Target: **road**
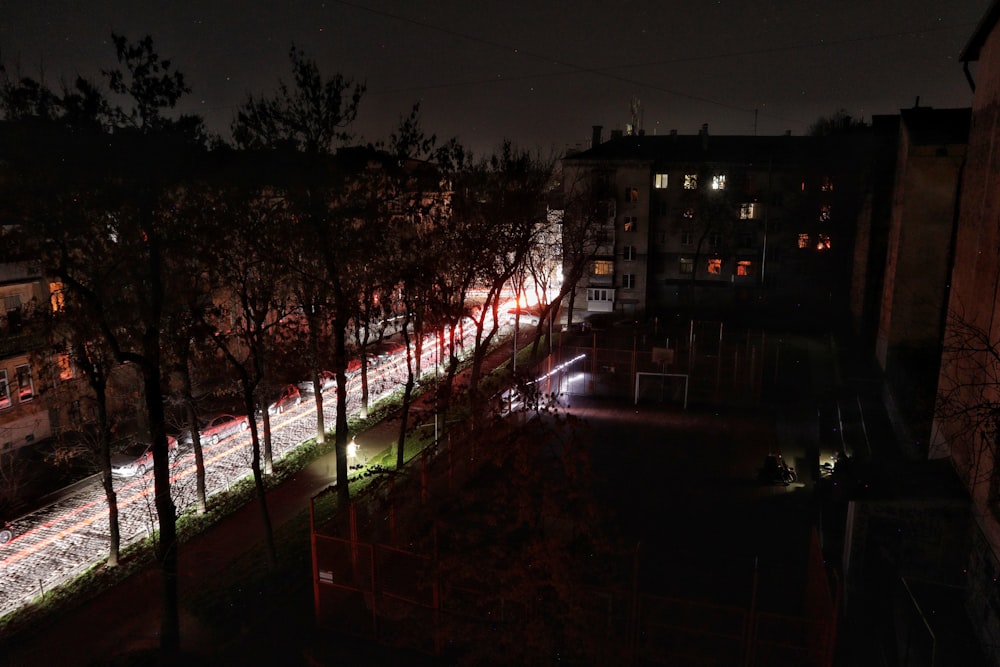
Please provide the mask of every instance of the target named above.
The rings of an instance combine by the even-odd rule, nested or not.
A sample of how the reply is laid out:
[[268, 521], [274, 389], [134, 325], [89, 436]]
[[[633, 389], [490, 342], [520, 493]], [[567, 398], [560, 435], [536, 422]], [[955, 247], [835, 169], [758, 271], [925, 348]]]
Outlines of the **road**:
[[[10, 613], [36, 597], [70, 580], [107, 556], [109, 541], [108, 507], [103, 488], [96, 481], [51, 504], [11, 522], [15, 537], [0, 549], [0, 616]], [[122, 548], [151, 535], [157, 528], [153, 491], [153, 475], [151, 471], [140, 477], [115, 480], [119, 511]], [[203, 444], [207, 495], [212, 496], [251, 474], [250, 435], [248, 431], [219, 441], [214, 445]], [[271, 418], [273, 458], [279, 460], [316, 434], [316, 402], [307, 398], [295, 408]], [[193, 452], [182, 447], [171, 463], [171, 493], [179, 515], [193, 509], [196, 499], [196, 471]], [[405, 355], [399, 354], [369, 370], [369, 388], [372, 404], [395, 389], [407, 379]], [[360, 375], [348, 381], [348, 413], [355, 414], [360, 408]], [[336, 403], [332, 389], [324, 394], [324, 419], [327, 426], [335, 423]], [[422, 367], [433, 373], [435, 358], [434, 345], [431, 341], [423, 347]], [[463, 327], [465, 349], [470, 349], [474, 338], [474, 327]], [[330, 483], [336, 483], [335, 472], [331, 471]]]

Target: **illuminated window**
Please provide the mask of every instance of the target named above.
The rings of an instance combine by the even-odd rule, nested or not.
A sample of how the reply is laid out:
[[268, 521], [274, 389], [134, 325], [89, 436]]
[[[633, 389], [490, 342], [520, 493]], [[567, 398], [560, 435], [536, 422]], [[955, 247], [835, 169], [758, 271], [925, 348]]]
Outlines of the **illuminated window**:
[[820, 211], [819, 220], [822, 222], [828, 222], [831, 218], [831, 205], [822, 205]]
[[680, 258], [679, 270], [680, 274], [689, 275], [693, 274], [694, 270], [694, 260], [689, 258]]
[[57, 364], [59, 372], [59, 381], [65, 381], [72, 380], [74, 377], [74, 373], [70, 355], [66, 352], [58, 353], [57, 360]]
[[692, 190], [697, 189], [698, 185], [698, 179], [697, 174], [685, 174], [684, 179], [684, 189], [688, 190]]
[[0, 409], [10, 408], [12, 404], [10, 397], [9, 388], [7, 378], [7, 370], [0, 370]]
[[624, 274], [622, 277], [622, 287], [626, 289], [634, 289], [636, 282], [636, 278], [635, 274]]
[[626, 232], [632, 232], [636, 231], [637, 227], [637, 216], [625, 216], [623, 220], [623, 230]]
[[809, 234], [798, 234], [798, 248], [803, 249], [809, 247], [810, 243], [810, 238]]
[[59, 312], [63, 310], [65, 305], [65, 296], [63, 293], [63, 287], [61, 282], [49, 282], [50, 304], [52, 312]]
[[817, 246], [817, 250], [823, 251], [831, 248], [831, 243], [830, 239], [828, 235], [820, 234], [818, 237]]
[[726, 186], [726, 178], [725, 174], [717, 174], [712, 177], [712, 184], [711, 186], [713, 190], [724, 190]]
[[635, 246], [628, 245], [623, 247], [623, 259], [626, 261], [634, 261], [636, 254], [636, 250]]
[[832, 180], [828, 177], [824, 177], [821, 186], [821, 191], [828, 192], [833, 191], [833, 185]]
[[737, 260], [736, 273], [737, 276], [746, 277], [751, 275], [752, 266], [752, 262], [749, 260]]
[[654, 187], [657, 189], [666, 189], [668, 186], [668, 182], [669, 178], [667, 173], [656, 173], [654, 179]]
[[680, 240], [682, 246], [689, 246], [693, 245], [693, 233], [689, 230], [682, 230]]
[[33, 385], [29, 366], [25, 364], [16, 367], [15, 371], [17, 382], [18, 396], [19, 402], [26, 402], [31, 400], [34, 396], [33, 389]]
[[693, 219], [695, 214], [695, 212], [694, 208], [689, 207], [684, 211], [683, 216], [686, 219]]
[[629, 187], [625, 189], [625, 201], [634, 203], [639, 201], [639, 190], [633, 187]]
[[722, 271], [722, 260], [719, 258], [710, 258], [707, 262], [707, 270], [710, 275], [720, 275]]
[[740, 219], [746, 220], [755, 219], [756, 207], [755, 203], [748, 202], [746, 203], [742, 203], [740, 207]]
[[613, 275], [613, 262], [605, 260], [598, 260], [594, 262], [593, 273], [595, 275], [604, 276]]

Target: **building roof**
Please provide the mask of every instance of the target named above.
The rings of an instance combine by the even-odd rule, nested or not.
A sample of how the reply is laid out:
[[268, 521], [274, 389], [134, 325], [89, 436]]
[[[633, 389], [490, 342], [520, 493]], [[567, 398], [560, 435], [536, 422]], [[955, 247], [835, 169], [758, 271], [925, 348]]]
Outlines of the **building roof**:
[[590, 149], [567, 156], [565, 161], [602, 161], [631, 160], [678, 163], [738, 163], [749, 164], [769, 159], [777, 163], [798, 163], [815, 158], [825, 143], [820, 138], [788, 135], [768, 136], [725, 135], [711, 136], [704, 132], [697, 135], [635, 135], [617, 136]]
[[968, 142], [971, 120], [971, 108], [947, 109], [935, 109], [928, 107], [915, 107], [908, 109], [903, 109], [900, 113], [912, 143], [925, 145], [944, 144], [964, 144]]
[[979, 60], [981, 48], [990, 34], [995, 28], [1000, 18], [1000, 0], [995, 0], [987, 11], [961, 53], [959, 60], [964, 63]]

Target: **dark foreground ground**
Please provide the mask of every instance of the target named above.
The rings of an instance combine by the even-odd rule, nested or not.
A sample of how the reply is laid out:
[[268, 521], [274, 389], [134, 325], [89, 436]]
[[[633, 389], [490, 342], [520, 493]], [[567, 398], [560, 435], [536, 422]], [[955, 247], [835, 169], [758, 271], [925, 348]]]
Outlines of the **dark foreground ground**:
[[[770, 401], [757, 406], [725, 409], [698, 404], [685, 411], [674, 405], [650, 403], [633, 406], [628, 400], [569, 397], [564, 408], [583, 421], [597, 478], [593, 491], [637, 554], [639, 588], [649, 594], [700, 600], [713, 605], [746, 606], [752, 602], [761, 610], [795, 614], [801, 607], [809, 539], [823, 509], [812, 470], [819, 427], [813, 415], [832, 390], [837, 358], [823, 342], [812, 341], [793, 352], [790, 345], [784, 355], [783, 387], [775, 387]], [[330, 484], [333, 459], [326, 456], [269, 495], [269, 507], [281, 538], [281, 569], [269, 574], [254, 547], [260, 539], [258, 509], [250, 505], [182, 548], [180, 554], [183, 658], [177, 664], [194, 665], [442, 665], [426, 656], [398, 652], [315, 627], [307, 527], [303, 516], [311, 497]], [[135, 577], [76, 608], [0, 645], [0, 664], [18, 666], [65, 664], [94, 665], [136, 665], [157, 664], [160, 585], [156, 572]], [[886, 665], [873, 646], [866, 619], [860, 614], [842, 623], [838, 665]], [[800, 482], [787, 486], [762, 485], [754, 479], [762, 458], [776, 443], [800, 472]], [[398, 423], [389, 421], [357, 437], [374, 453], [395, 439]]]

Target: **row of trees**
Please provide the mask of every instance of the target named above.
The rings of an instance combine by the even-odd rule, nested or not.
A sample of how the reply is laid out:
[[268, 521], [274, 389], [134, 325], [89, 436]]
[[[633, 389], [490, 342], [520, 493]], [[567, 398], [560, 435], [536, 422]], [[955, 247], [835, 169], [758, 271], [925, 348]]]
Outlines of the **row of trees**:
[[[421, 345], [431, 332], [448, 361], [439, 394], [440, 411], [447, 413], [459, 361], [455, 336], [470, 321], [475, 328], [471, 393], [474, 397], [486, 353], [498, 330], [500, 305], [508, 288], [544, 282], [553, 235], [545, 214], [547, 192], [554, 186], [553, 161], [506, 144], [486, 159], [476, 160], [455, 140], [440, 143], [422, 130], [415, 106], [383, 143], [348, 149], [365, 86], [339, 75], [326, 78], [304, 53], [291, 49], [292, 81], [280, 82], [273, 96], [249, 96], [234, 115], [231, 142], [207, 135], [201, 118], [170, 113], [189, 90], [181, 73], [157, 54], [149, 37], [135, 43], [115, 34], [117, 67], [104, 72], [108, 90], [82, 78], [55, 91], [32, 79], [3, 75], [0, 105], [3, 114], [2, 261], [36, 261], [59, 289], [30, 322], [50, 343], [50, 351], [68, 351], [94, 405], [93, 433], [112, 526], [108, 565], [116, 565], [120, 541], [111, 469], [112, 435], [109, 384], [116, 375], [133, 373], [141, 380], [144, 423], [153, 444], [154, 497], [159, 527], [157, 554], [163, 577], [162, 649], [171, 654], [179, 647], [176, 514], [170, 491], [167, 431], [184, 426], [192, 435], [200, 510], [206, 507], [204, 465], [198, 429], [201, 395], [228, 395], [249, 419], [254, 480], [270, 557], [275, 559], [263, 481], [271, 466], [268, 388], [310, 376], [315, 390], [319, 442], [325, 437], [320, 371], [331, 370], [336, 376], [335, 444], [338, 480], [347, 480], [347, 387], [349, 359], [359, 357], [367, 401], [366, 346], [382, 338], [387, 320], [399, 321], [406, 344], [407, 375], [398, 448], [401, 465], [408, 403], [420, 371]], [[341, 503], [349, 502], [348, 484], [338, 484]], [[258, 433], [256, 414], [262, 405], [263, 433]], [[552, 309], [573, 286], [565, 283]]]

